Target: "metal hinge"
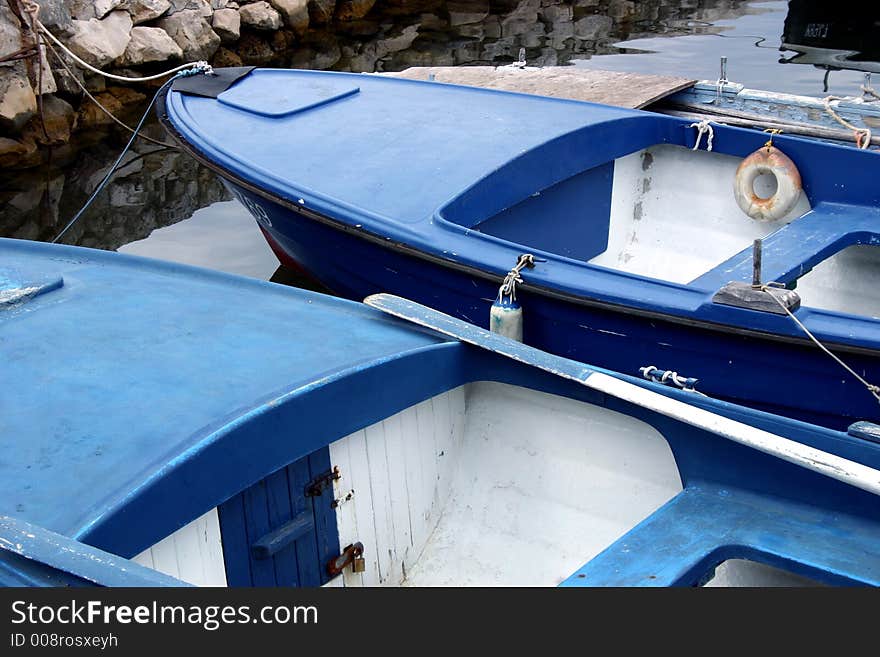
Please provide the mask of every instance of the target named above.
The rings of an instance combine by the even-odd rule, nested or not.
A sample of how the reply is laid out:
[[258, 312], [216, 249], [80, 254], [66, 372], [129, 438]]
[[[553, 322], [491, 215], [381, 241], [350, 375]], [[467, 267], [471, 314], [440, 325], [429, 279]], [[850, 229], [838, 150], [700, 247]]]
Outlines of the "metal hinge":
[[306, 497], [318, 497], [322, 495], [325, 489], [332, 487], [333, 482], [341, 478], [341, 474], [338, 466], [335, 466], [332, 470], [320, 475], [307, 484], [304, 493]]

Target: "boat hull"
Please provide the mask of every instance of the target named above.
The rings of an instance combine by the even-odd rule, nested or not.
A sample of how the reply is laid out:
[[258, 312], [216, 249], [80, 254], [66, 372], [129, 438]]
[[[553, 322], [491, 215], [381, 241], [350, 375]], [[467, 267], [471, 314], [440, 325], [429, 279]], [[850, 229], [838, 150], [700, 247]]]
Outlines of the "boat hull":
[[[550, 352], [638, 377], [640, 368], [651, 366], [699, 379], [697, 389], [710, 396], [841, 430], [856, 420], [880, 421], [880, 408], [872, 395], [812, 343], [680, 319], [538, 291], [532, 288], [517, 293], [524, 310], [524, 342]], [[373, 293], [392, 292], [483, 327], [488, 327], [489, 309], [500, 282], [496, 277], [454, 263], [434, 260], [394, 242], [379, 240], [310, 213], [301, 212], [225, 177], [223, 182], [252, 213], [284, 265], [297, 264], [338, 295], [358, 301]], [[880, 378], [877, 356], [866, 350], [838, 351], [853, 368], [869, 380]]]

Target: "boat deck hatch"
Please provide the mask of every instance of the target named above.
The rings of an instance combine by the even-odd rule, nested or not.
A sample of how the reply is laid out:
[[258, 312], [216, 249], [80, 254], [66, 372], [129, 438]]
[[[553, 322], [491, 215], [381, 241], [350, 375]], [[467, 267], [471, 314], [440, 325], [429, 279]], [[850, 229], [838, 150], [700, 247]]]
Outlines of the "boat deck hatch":
[[[335, 80], [324, 78], [316, 78], [294, 86], [281, 84], [271, 85], [249, 84], [247, 78], [216, 97], [218, 101], [225, 105], [254, 114], [270, 118], [284, 117], [330, 103], [359, 93], [360, 88], [346, 80]], [[259, 75], [258, 71], [250, 77]]]

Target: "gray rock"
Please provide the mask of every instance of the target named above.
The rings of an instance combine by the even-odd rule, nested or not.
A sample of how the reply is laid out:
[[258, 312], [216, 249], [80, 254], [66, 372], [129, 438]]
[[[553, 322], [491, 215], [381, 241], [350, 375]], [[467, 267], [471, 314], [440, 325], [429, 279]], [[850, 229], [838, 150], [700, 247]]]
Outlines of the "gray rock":
[[37, 94], [51, 94], [56, 92], [58, 88], [48, 61], [48, 52], [46, 48], [42, 47], [40, 53], [39, 63], [40, 71], [34, 70], [30, 76], [32, 86]]
[[478, 23], [484, 19], [489, 15], [489, 4], [488, 0], [457, 0], [449, 0], [446, 4], [449, 15], [450, 25], [454, 26]]
[[[82, 95], [82, 91], [73, 79], [72, 75], [62, 68], [53, 69], [54, 77], [59, 91], [68, 96], [75, 97]], [[84, 83], [82, 72], [76, 67], [72, 67], [73, 74], [80, 83]]]
[[[8, 6], [0, 5], [0, 58], [11, 54], [22, 48], [21, 39], [21, 28], [20, 23]], [[4, 66], [12, 67], [15, 63], [11, 62], [0, 63], [0, 71]]]
[[[37, 94], [45, 93], [46, 94], [53, 93], [58, 89], [47, 59], [47, 54], [45, 48], [41, 50], [39, 61], [41, 67], [28, 68], [23, 61], [14, 61], [0, 62], [0, 72], [14, 71], [14, 75], [22, 77]], [[2, 5], [0, 9], [0, 59], [22, 49], [21, 27], [18, 19], [11, 11], [7, 5]], [[23, 92], [14, 83], [14, 93], [21, 101]], [[28, 71], [32, 74], [28, 79]], [[8, 116], [3, 120], [9, 120]]]
[[159, 20], [158, 26], [166, 31], [181, 48], [183, 52], [183, 59], [188, 62], [202, 60], [209, 60], [217, 50], [221, 43], [220, 38], [197, 10], [184, 10]]
[[216, 11], [217, 10], [226, 8], [228, 3], [227, 0], [210, 0], [210, 4], [212, 9]]
[[138, 25], [158, 18], [165, 14], [172, 6], [170, 0], [128, 0], [127, 9], [131, 15], [133, 24]]
[[595, 14], [580, 19], [574, 23], [574, 32], [577, 37], [584, 39], [595, 40], [609, 35], [613, 25], [613, 19], [607, 16]]
[[281, 15], [287, 25], [299, 33], [305, 32], [309, 25], [309, 9], [308, 11], [309, 0], [270, 0], [271, 4]]
[[54, 34], [57, 36], [68, 36], [71, 31], [72, 16], [64, 0], [39, 0], [40, 10], [38, 15], [40, 22]]
[[123, 4], [124, 0], [72, 0], [70, 3], [70, 12], [73, 18], [77, 20], [87, 21], [91, 19], [102, 19], [113, 10]]
[[401, 31], [391, 36], [380, 41], [379, 46], [380, 57], [390, 53], [405, 50], [411, 46], [413, 42], [419, 34], [419, 24], [414, 24], [406, 27]]
[[80, 57], [94, 66], [101, 68], [114, 61], [124, 53], [129, 41], [132, 24], [131, 18], [126, 11], [113, 11], [101, 20], [93, 19], [87, 21], [73, 20], [74, 35], [68, 40], [68, 47]]
[[269, 31], [274, 31], [280, 29], [282, 25], [281, 17], [278, 11], [267, 2], [261, 1], [245, 5], [239, 9], [239, 13], [242, 25], [256, 30]]
[[335, 16], [338, 21], [346, 21], [359, 20], [365, 16], [375, 4], [375, 0], [343, 0], [336, 6]]
[[207, 18], [211, 17], [213, 10], [210, 0], [170, 0], [172, 6], [168, 12], [169, 16], [173, 14], [185, 11], [198, 11], [203, 18]]
[[181, 47], [161, 28], [138, 26], [131, 29], [131, 38], [123, 55], [116, 61], [117, 65], [123, 66], [140, 65], [148, 63], [180, 59], [183, 54]]
[[37, 100], [23, 67], [23, 65], [0, 68], [0, 127], [16, 132], [37, 112]]
[[212, 21], [213, 30], [220, 38], [222, 43], [226, 44], [238, 41], [240, 34], [240, 28], [241, 22], [238, 10], [225, 8], [215, 11]]
[[69, 141], [76, 122], [76, 114], [72, 106], [64, 100], [53, 95], [48, 95], [43, 98], [42, 105], [42, 120], [33, 120], [25, 131], [29, 132], [37, 143], [45, 145], [60, 145]]

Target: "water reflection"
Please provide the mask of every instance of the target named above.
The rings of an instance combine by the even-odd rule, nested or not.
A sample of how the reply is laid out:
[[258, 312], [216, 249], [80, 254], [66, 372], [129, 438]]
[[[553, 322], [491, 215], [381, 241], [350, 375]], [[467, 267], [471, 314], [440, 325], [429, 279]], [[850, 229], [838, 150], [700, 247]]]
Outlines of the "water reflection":
[[[545, 66], [571, 63], [598, 68], [708, 78], [715, 78], [720, 53], [730, 57], [730, 78], [747, 86], [816, 95], [821, 72], [812, 67], [779, 66], [781, 36], [789, 5], [784, 2], [717, 0], [456, 0], [393, 0], [378, 2], [363, 20], [312, 29], [294, 44], [277, 39], [262, 45], [250, 37], [239, 42], [237, 53], [220, 53], [248, 64], [359, 71], [391, 71], [417, 65], [507, 64], [517, 58], [520, 48], [525, 48], [528, 64]], [[231, 197], [212, 173], [177, 151], [154, 152], [156, 145], [139, 143], [123, 168], [80, 222], [65, 236], [63, 242], [108, 249], [119, 249], [135, 253], [205, 265], [266, 279], [278, 265], [248, 214], [235, 203], [223, 203]], [[43, 166], [15, 173], [4, 172], [0, 187], [0, 235], [50, 241], [93, 191], [127, 139], [127, 134], [111, 130], [78, 137], [87, 147], [57, 149]], [[837, 78], [850, 86], [832, 90], [837, 93], [857, 93], [862, 74], [850, 73], [857, 78]], [[166, 139], [154, 120], [148, 128], [152, 137]], [[805, 3], [792, 1], [792, 9]]]
[[[232, 197], [212, 172], [197, 164], [192, 158], [176, 150], [161, 149], [151, 144], [138, 144], [128, 155], [117, 173], [89, 209], [64, 237], [66, 243], [110, 250], [150, 235], [154, 229], [186, 219], [197, 209]], [[48, 241], [54, 238], [85, 201], [106, 174], [122, 147], [123, 141], [110, 137], [107, 141], [89, 146], [68, 160], [50, 161], [38, 170], [25, 170], [5, 176], [0, 194], [0, 235], [16, 238]]]

